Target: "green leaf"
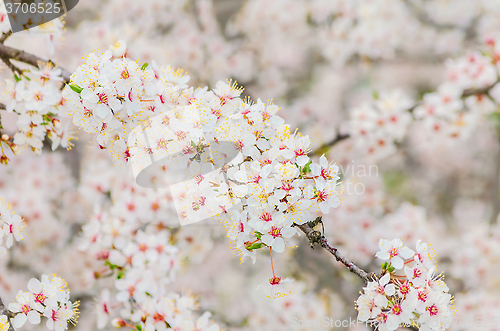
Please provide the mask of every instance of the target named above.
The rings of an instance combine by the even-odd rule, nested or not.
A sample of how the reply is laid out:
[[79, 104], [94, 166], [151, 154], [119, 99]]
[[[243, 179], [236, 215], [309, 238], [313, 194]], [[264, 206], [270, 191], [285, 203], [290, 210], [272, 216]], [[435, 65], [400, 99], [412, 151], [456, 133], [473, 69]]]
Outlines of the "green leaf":
[[17, 82], [21, 81], [21, 78], [16, 74], [14, 74], [14, 78], [16, 81]]
[[81, 94], [80, 93], [82, 92], [83, 88], [75, 84], [70, 84], [72, 85], [69, 85], [71, 89], [77, 93]]
[[377, 91], [375, 90], [373, 90], [372, 93], [373, 99], [377, 100], [378, 98], [379, 100], [379, 95]]
[[261, 239], [262, 234], [259, 232], [255, 231], [254, 234], [256, 238]]
[[312, 160], [311, 160], [303, 167], [302, 171], [305, 175], [306, 174], [311, 172], [310, 165], [312, 164]]
[[390, 273], [394, 272], [395, 268], [392, 266], [390, 266], [388, 270], [389, 270]]
[[118, 265], [112, 264], [111, 262], [107, 261], [105, 261], [105, 265], [109, 266], [111, 270], [118, 268]]
[[500, 127], [500, 113], [498, 112], [494, 112], [490, 114], [489, 115], [489, 119], [491, 120], [495, 127]]
[[136, 325], [136, 330], [138, 331], [142, 331], [142, 326], [139, 324]]
[[149, 64], [148, 63], [144, 63], [141, 68], [142, 71], [143, 69], [143, 71], [147, 68]]
[[265, 244], [261, 242], [259, 243], [254, 243], [246, 247], [247, 249], [247, 250], [251, 251], [255, 249], [258, 249], [265, 245]]
[[125, 275], [126, 274], [122, 271], [119, 271], [117, 275], [117, 279], [120, 279], [124, 277]]

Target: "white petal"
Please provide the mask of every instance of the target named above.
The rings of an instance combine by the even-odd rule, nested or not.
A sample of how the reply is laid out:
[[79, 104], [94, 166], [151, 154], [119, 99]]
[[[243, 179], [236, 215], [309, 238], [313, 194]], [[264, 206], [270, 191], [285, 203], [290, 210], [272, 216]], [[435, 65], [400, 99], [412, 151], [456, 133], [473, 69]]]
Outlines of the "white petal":
[[375, 298], [375, 304], [379, 307], [386, 307], [388, 303], [388, 299], [385, 296], [381, 295], [377, 295]]
[[110, 112], [109, 107], [102, 105], [98, 105], [96, 110], [96, 114], [99, 118], [104, 119], [110, 114]]
[[12, 234], [9, 234], [7, 237], [6, 245], [8, 249], [9, 248], [13, 245], [13, 240], [14, 238]]
[[35, 325], [40, 323], [40, 315], [39, 313], [35, 311], [30, 311], [27, 316], [30, 323]]
[[389, 241], [385, 239], [380, 239], [378, 245], [379, 245], [379, 249], [382, 251], [387, 251], [387, 246], [388, 248]]
[[41, 292], [42, 287], [41, 283], [38, 279], [32, 278], [28, 283], [27, 287], [30, 292], [37, 294]]
[[390, 280], [390, 275], [391, 274], [387, 273], [381, 278], [380, 277], [379, 284], [382, 286], [384, 286], [388, 284]]
[[268, 234], [261, 236], [261, 238], [262, 242], [266, 244], [267, 245], [272, 245], [274, 242], [274, 237]]
[[399, 255], [401, 255], [401, 257], [405, 259], [409, 259], [413, 257], [415, 254], [415, 252], [409, 248], [407, 247], [403, 247]]
[[404, 265], [404, 263], [403, 259], [398, 256], [396, 256], [391, 259], [391, 265], [396, 269], [402, 269]]
[[313, 163], [310, 165], [311, 173], [314, 176], [319, 176], [321, 173], [321, 168], [317, 163]]
[[385, 293], [390, 296], [394, 295], [395, 291], [395, 285], [393, 284], [387, 284], [389, 285], [385, 286]]
[[384, 260], [388, 260], [390, 257], [390, 256], [389, 252], [385, 251], [378, 251], [375, 256], [380, 259]]
[[273, 245], [272, 246], [273, 250], [279, 253], [281, 253], [283, 252], [285, 248], [285, 244], [283, 239], [281, 238], [276, 238]]
[[303, 166], [305, 166], [309, 161], [309, 157], [306, 155], [302, 155], [304, 156], [300, 156], [295, 160], [297, 160], [297, 164], [302, 167]]
[[13, 323], [16, 328], [19, 328], [23, 326], [27, 320], [27, 316], [21, 312], [14, 317]]

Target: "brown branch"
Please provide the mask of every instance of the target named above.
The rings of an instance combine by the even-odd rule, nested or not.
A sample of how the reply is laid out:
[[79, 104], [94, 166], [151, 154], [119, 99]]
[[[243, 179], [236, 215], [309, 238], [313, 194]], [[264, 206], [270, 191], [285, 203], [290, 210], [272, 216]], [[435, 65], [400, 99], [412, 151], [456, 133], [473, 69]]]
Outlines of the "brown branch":
[[[24, 51], [13, 48], [0, 43], [0, 58], [5, 61], [4, 59], [8, 59], [9, 64], [11, 59], [13, 60], [25, 63], [38, 68], [38, 62], [48, 63], [53, 61], [43, 59], [35, 55], [28, 53]], [[70, 80], [71, 73], [61, 67], [62, 71], [62, 76], [65, 82], [69, 82]]]
[[462, 27], [457, 25], [448, 24], [444, 24], [436, 22], [429, 18], [427, 14], [422, 9], [415, 6], [412, 2], [408, 0], [404, 0], [404, 3], [406, 3], [407, 7], [412, 13], [417, 20], [422, 24], [433, 28], [437, 30], [466, 29], [466, 27]]
[[351, 137], [347, 134], [343, 135], [344, 134], [338, 134], [335, 138], [328, 142], [322, 144], [321, 146], [307, 154], [310, 156], [318, 155], [323, 154], [327, 151], [327, 149], [333, 146], [339, 142], [345, 139]]
[[345, 265], [348, 269], [366, 282], [367, 282], [376, 277], [375, 273], [368, 273], [357, 266], [352, 262], [343, 256], [335, 247], [331, 245], [325, 237], [318, 231], [314, 230], [313, 227], [321, 222], [321, 217], [319, 217], [314, 220], [300, 225], [294, 223], [293, 227], [294, 226], [298, 227], [304, 233], [308, 239], [310, 243], [312, 248], [314, 248], [314, 244], [318, 243], [319, 244], [336, 258], [336, 260]]
[[9, 327], [8, 331], [15, 331], [15, 330], [10, 320], [10, 318], [14, 317], [12, 315], [12, 314], [7, 308], [4, 304], [1, 298], [0, 299], [0, 315], [6, 315], [8, 319], [9, 323]]
[[2, 33], [2, 36], [0, 38], [0, 43], [4, 43], [6, 39], [12, 35], [13, 33], [11, 29], [10, 31]]
[[487, 94], [496, 84], [500, 82], [500, 80], [497, 80], [492, 84], [488, 86], [481, 88], [473, 88], [464, 90], [461, 97], [464, 98], [475, 95], [483, 94]]

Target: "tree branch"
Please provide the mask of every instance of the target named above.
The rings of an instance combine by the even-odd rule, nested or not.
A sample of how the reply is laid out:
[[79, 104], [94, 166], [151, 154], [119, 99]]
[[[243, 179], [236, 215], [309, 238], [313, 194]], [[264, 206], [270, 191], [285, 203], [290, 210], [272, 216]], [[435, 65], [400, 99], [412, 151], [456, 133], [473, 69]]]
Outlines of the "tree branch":
[[4, 43], [6, 39], [12, 35], [13, 33], [11, 29], [10, 31], [2, 33], [2, 36], [0, 38], [0, 43]]
[[335, 138], [328, 142], [322, 144], [321, 146], [307, 154], [310, 156], [312, 156], [322, 154], [330, 147], [345, 139], [351, 137], [347, 134], [343, 135], [342, 134], [338, 134]]
[[[43, 59], [35, 55], [28, 53], [24, 51], [13, 48], [0, 43], [0, 58], [10, 67], [7, 62], [9, 62], [11, 66], [10, 60], [14, 60], [22, 62], [28, 64], [32, 66], [37, 67], [39, 62], [48, 63], [53, 63], [52, 61]], [[62, 76], [65, 82], [69, 82], [71, 73], [65, 69], [61, 68], [62, 70]]]
[[2, 315], [6, 315], [8, 319], [9, 323], [9, 327], [8, 331], [15, 331], [15, 330], [10, 320], [10, 319], [12, 316], [12, 314], [7, 308], [4, 304], [0, 296], [0, 314]]
[[352, 262], [343, 256], [335, 247], [331, 245], [323, 235], [318, 231], [314, 230], [313, 226], [315, 226], [321, 222], [321, 217], [319, 217], [314, 220], [300, 225], [294, 223], [294, 226], [298, 227], [305, 234], [308, 239], [310, 243], [312, 248], [314, 248], [314, 244], [319, 243], [321, 246], [335, 257], [337, 261], [341, 262], [345, 266], [352, 272], [362, 279], [367, 282], [376, 277], [376, 274], [372, 273], [368, 273], [357, 266]]

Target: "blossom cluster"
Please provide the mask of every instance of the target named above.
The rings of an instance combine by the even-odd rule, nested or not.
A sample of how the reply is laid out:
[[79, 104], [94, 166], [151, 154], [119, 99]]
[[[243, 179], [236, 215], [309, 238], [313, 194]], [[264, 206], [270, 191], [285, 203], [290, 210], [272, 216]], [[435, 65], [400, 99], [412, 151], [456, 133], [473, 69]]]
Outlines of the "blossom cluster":
[[63, 89], [63, 95], [67, 102], [66, 111], [72, 118], [75, 125], [94, 135], [99, 145], [110, 150], [117, 160], [126, 161], [130, 157], [126, 141], [128, 133], [135, 127], [152, 116], [169, 109], [180, 100], [186, 100], [189, 92], [185, 83], [189, 80], [189, 76], [169, 66], [158, 67], [155, 63], [139, 65], [138, 62], [132, 61], [125, 57], [126, 45], [119, 44], [102, 54], [92, 53], [87, 56], [84, 63], [71, 75], [71, 82]]
[[[428, 93], [424, 95], [422, 104], [415, 108], [414, 113], [415, 118], [421, 120], [425, 131], [444, 139], [463, 138], [469, 137], [476, 127], [481, 116], [488, 115], [496, 111], [497, 105], [500, 100], [497, 96], [500, 86], [495, 85], [499, 79], [499, 75], [491, 54], [484, 55], [478, 52], [472, 52], [454, 60], [449, 59], [446, 63], [446, 80], [438, 87], [436, 92]], [[467, 92], [475, 88], [478, 92], [468, 95]], [[490, 97], [488, 94], [488, 89], [492, 89]]]
[[47, 318], [46, 325], [49, 330], [62, 331], [68, 329], [68, 323], [76, 325], [79, 314], [78, 307], [80, 302], [70, 302], [70, 293], [66, 283], [63, 279], [55, 275], [42, 275], [41, 280], [33, 278], [27, 284], [28, 291], [24, 291], [20, 290], [16, 296], [16, 300], [8, 305], [9, 311], [15, 315], [13, 318], [13, 324], [16, 328], [20, 328], [28, 321], [32, 324], [39, 324], [42, 316]]
[[450, 327], [451, 318], [454, 314], [453, 299], [445, 282], [442, 275], [436, 275], [435, 257], [432, 249], [428, 244], [418, 241], [416, 247], [416, 252], [405, 246], [401, 239], [397, 238], [391, 241], [384, 239], [380, 239], [379, 246], [380, 250], [375, 255], [384, 262], [382, 266], [383, 272], [381, 277], [369, 282], [356, 302], [356, 308], [358, 312], [358, 320], [376, 325], [377, 329], [382, 331], [395, 330], [401, 325], [419, 325], [421, 330], [444, 330]]
[[378, 158], [382, 158], [395, 152], [396, 148], [396, 143], [401, 141], [405, 135], [409, 125], [412, 121], [412, 117], [409, 111], [413, 103], [411, 99], [401, 90], [395, 90], [390, 92], [383, 92], [379, 95], [375, 95], [375, 99], [373, 103], [366, 103], [352, 110], [350, 114], [350, 132], [357, 145], [362, 148], [366, 155]]
[[5, 244], [7, 248], [0, 246], [0, 258], [4, 259], [7, 254], [7, 249], [12, 247], [14, 240], [19, 241], [23, 239], [22, 231], [25, 225], [23, 219], [12, 211], [12, 206], [4, 200], [0, 198], [0, 245], [6, 240]]
[[[323, 156], [318, 163], [312, 161], [307, 154], [311, 147], [309, 137], [292, 132], [276, 114], [278, 106], [261, 102], [253, 103], [240, 99], [241, 90], [235, 85], [218, 82], [213, 92], [206, 89], [196, 91], [188, 106], [179, 106], [146, 124], [144, 129], [140, 127], [131, 141], [132, 166], [137, 177], [150, 163], [149, 154], [156, 161], [171, 155], [179, 155], [169, 162], [170, 169], [187, 169], [192, 178], [171, 187], [181, 221], [190, 222], [202, 220], [215, 215], [224, 223], [230, 239], [236, 242], [235, 248], [243, 257], [248, 256], [255, 260], [255, 248], [268, 247], [281, 254], [286, 246], [292, 247], [293, 243], [289, 240], [296, 232], [293, 223], [301, 224], [311, 220], [314, 212], [326, 213], [339, 205], [342, 191], [338, 184], [338, 167], [329, 163]], [[217, 165], [218, 168], [209, 173], [202, 168], [206, 165]], [[141, 138], [142, 129], [148, 138]]]
[[43, 142], [46, 136], [52, 140], [52, 151], [59, 146], [69, 149], [72, 145], [72, 132], [68, 122], [63, 122], [60, 118], [65, 102], [58, 87], [63, 80], [61, 76], [62, 70], [54, 67], [51, 63], [43, 64], [39, 62], [39, 68], [30, 70], [30, 77], [26, 74], [19, 76], [16, 73], [14, 79], [6, 79], [3, 86], [4, 93], [0, 99], [6, 106], [7, 113], [18, 113], [16, 125], [19, 129], [11, 141], [10, 137], [1, 141], [7, 144], [16, 155], [20, 153], [20, 146], [26, 146], [38, 154], [42, 152]]
[[[276, 114], [280, 107], [259, 100], [255, 103], [240, 98], [241, 90], [235, 83], [217, 82], [215, 90], [187, 88], [188, 77], [168, 66], [159, 68], [145, 64], [141, 66], [125, 57], [112, 60], [112, 50], [100, 55], [92, 52], [72, 76], [71, 83], [64, 92], [74, 123], [95, 134], [100, 147], [117, 148], [120, 158], [130, 160], [139, 184], [145, 185], [140, 176], [159, 181], [157, 174], [146, 176], [151, 160], [161, 161], [164, 170], [166, 159], [172, 158], [166, 166], [177, 176], [172, 170], [187, 169], [184, 182], [172, 190], [180, 218], [198, 220], [219, 215], [227, 227], [229, 237], [236, 242], [236, 248], [242, 255], [255, 257], [254, 249], [266, 246], [282, 253], [286, 245], [293, 246], [289, 239], [297, 231], [291, 225], [309, 221], [313, 212], [327, 213], [340, 202], [341, 189], [338, 185], [338, 168], [322, 157], [320, 163], [312, 162], [307, 155], [311, 148], [310, 138], [291, 131]], [[206, 165], [216, 165], [220, 168], [207, 175]], [[131, 137], [127, 143], [124, 136], [133, 129]], [[162, 185], [174, 184], [167, 179]]]
[[[206, 241], [206, 237], [198, 236], [191, 231], [173, 228], [179, 223], [168, 221], [176, 216], [171, 198], [164, 190], [139, 187], [117, 169], [103, 176], [102, 169], [111, 165], [108, 154], [100, 150], [89, 156], [89, 165], [83, 177], [86, 182], [81, 188], [81, 193], [96, 206], [91, 219], [82, 226], [82, 233], [79, 243], [79, 249], [96, 261], [95, 267], [86, 273], [90, 285], [104, 285], [109, 278], [113, 283], [102, 289], [96, 305], [97, 325], [99, 329], [104, 329], [110, 323], [116, 327], [139, 327], [143, 330], [163, 330], [169, 327], [199, 328], [209, 330], [218, 330], [218, 326], [209, 321], [210, 314], [206, 312], [197, 319], [192, 317], [194, 311], [197, 307], [194, 297], [188, 293], [182, 294], [173, 293], [169, 288], [179, 272], [181, 260], [197, 246]], [[202, 246], [201, 251], [191, 257], [207, 252]], [[115, 307], [123, 307], [119, 311]]]
[[446, 80], [437, 87], [436, 91], [424, 94], [422, 102], [417, 105], [400, 90], [396, 90], [388, 93], [375, 94], [375, 100], [353, 109], [350, 113], [349, 131], [358, 146], [364, 150], [367, 155], [380, 159], [396, 152], [396, 144], [404, 138], [413, 119], [420, 121], [419, 129], [427, 133], [431, 138], [440, 137], [439, 140], [450, 141], [459, 138], [463, 139], [468, 138], [477, 127], [481, 118], [496, 112], [500, 101], [499, 68], [497, 62], [498, 47], [495, 39], [489, 39], [484, 52], [470, 52], [463, 56], [456, 59], [447, 59], [446, 64]]

